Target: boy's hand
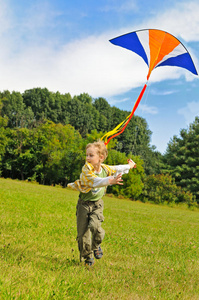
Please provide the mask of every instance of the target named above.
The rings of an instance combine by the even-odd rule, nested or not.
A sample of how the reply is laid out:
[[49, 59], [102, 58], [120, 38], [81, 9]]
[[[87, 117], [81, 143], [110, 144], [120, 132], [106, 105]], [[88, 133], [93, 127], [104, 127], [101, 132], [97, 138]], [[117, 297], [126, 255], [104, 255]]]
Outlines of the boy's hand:
[[128, 161], [128, 165], [129, 164], [131, 169], [134, 168], [136, 168], [136, 164], [133, 160], [129, 159], [126, 161]]
[[112, 185], [114, 184], [123, 185], [122, 173], [119, 174], [115, 177], [110, 177], [109, 180], [109, 184]]

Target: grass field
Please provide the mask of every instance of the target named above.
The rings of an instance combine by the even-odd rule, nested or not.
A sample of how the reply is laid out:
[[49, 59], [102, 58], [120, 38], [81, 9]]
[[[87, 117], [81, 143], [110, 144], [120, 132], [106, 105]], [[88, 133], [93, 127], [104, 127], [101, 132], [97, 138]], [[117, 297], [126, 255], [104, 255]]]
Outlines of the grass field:
[[104, 213], [105, 219], [103, 226], [106, 232], [102, 247], [104, 254], [103, 258], [95, 262], [94, 266], [89, 268], [80, 263], [76, 240], [76, 228], [75, 211], [78, 193], [72, 190], [44, 186], [7, 179], [0, 179], [0, 299], [61, 299], [141, 299], [145, 300], [150, 299], [199, 299], [199, 211], [193, 211], [183, 208], [174, 208], [149, 204], [144, 204], [116, 198], [104, 197], [105, 207]]

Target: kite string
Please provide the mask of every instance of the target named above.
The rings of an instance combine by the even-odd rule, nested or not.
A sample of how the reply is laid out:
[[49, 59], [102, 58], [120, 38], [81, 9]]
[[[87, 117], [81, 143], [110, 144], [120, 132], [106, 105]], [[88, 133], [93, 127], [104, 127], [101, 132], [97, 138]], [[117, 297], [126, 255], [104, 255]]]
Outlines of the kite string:
[[148, 82], [146, 82], [147, 86], [147, 90], [144, 97], [143, 97], [142, 101], [142, 105], [147, 105], [148, 101], [149, 94], [151, 86], [151, 84], [148, 80]]

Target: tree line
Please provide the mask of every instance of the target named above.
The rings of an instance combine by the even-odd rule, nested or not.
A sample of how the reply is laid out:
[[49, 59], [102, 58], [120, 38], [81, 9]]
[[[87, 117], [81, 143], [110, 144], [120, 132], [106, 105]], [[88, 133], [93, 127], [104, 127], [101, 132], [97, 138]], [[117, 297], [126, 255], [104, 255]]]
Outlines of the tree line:
[[[102, 97], [94, 99], [86, 93], [73, 97], [68, 93], [63, 95], [58, 92], [54, 93], [45, 88], [33, 88], [22, 93], [5, 91], [0, 93], [0, 168], [1, 176], [25, 180], [36, 181], [43, 184], [60, 184], [64, 186], [78, 177], [85, 159], [85, 145], [101, 137], [106, 132], [112, 129], [129, 115], [129, 112], [112, 106]], [[165, 155], [161, 155], [150, 143], [152, 133], [148, 127], [146, 120], [138, 116], [134, 116], [122, 135], [111, 141], [107, 163], [111, 164], [126, 163], [127, 158], [131, 156], [136, 160], [137, 168], [135, 172], [130, 172], [126, 179], [127, 184], [118, 191], [118, 187], [110, 187], [109, 192], [136, 199], [140, 197], [145, 201], [151, 201], [153, 196], [147, 198], [147, 188], [152, 190], [158, 195], [161, 184], [156, 184], [149, 179], [155, 176], [161, 181], [166, 181], [177, 188], [178, 199], [182, 202], [190, 202], [199, 201], [198, 189], [199, 185], [198, 151], [199, 147], [199, 120], [196, 116], [195, 121], [188, 130], [181, 130], [179, 138], [175, 137], [170, 141]], [[184, 194], [181, 198], [178, 193]]]

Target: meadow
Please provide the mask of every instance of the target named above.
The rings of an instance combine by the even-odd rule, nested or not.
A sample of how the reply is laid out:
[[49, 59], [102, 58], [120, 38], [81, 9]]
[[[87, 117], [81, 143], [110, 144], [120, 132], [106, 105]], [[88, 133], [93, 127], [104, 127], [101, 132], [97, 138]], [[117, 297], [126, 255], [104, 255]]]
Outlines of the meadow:
[[94, 266], [90, 268], [79, 262], [79, 254], [77, 249], [75, 212], [78, 193], [72, 190], [46, 186], [1, 178], [0, 183], [0, 299], [27, 299], [32, 300], [63, 299], [126, 299], [131, 300], [146, 299], [184, 299], [191, 300], [199, 299], [199, 286], [198, 282], [199, 266], [199, 210], [192, 211], [184, 207], [176, 207], [160, 206], [104, 196], [105, 208], [104, 212], [105, 220], [103, 224], [106, 234], [102, 247], [105, 256], [100, 260], [96, 260]]

